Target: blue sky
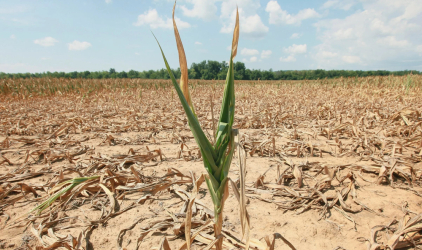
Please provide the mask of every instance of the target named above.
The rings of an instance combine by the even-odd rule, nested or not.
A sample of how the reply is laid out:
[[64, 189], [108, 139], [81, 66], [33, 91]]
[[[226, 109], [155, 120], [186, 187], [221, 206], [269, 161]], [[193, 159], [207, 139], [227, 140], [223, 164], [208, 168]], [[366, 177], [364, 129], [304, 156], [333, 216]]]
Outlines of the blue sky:
[[[422, 4], [420, 0], [345, 0], [305, 1], [259, 0], [178, 0], [176, 10], [177, 22], [189, 64], [206, 60], [228, 61], [230, 54], [228, 47], [231, 43], [236, 5], [240, 13], [240, 32], [239, 51], [236, 60], [245, 62], [247, 68], [282, 70], [318, 69], [385, 70], [422, 69]], [[158, 47], [151, 33], [152, 30], [159, 40], [172, 68], [178, 68], [178, 57], [172, 28], [170, 20], [174, 1], [166, 0], [76, 0], [72, 1], [42, 0], [0, 0], [0, 72], [89, 71], [107, 70], [114, 67], [117, 71], [160, 69], [164, 66]]]

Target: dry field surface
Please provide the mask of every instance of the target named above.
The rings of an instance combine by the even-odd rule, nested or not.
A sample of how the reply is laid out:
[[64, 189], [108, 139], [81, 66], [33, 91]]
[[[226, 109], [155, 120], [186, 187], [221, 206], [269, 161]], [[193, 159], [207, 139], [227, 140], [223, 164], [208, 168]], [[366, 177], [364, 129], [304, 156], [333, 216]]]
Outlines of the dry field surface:
[[[203, 249], [214, 239], [212, 226], [213, 206], [205, 185], [200, 186], [198, 194], [194, 194], [193, 182], [205, 172], [200, 154], [189, 128], [185, 114], [170, 82], [165, 80], [101, 80], [29, 79], [25, 80], [0, 80], [0, 249], [186, 249], [185, 226], [188, 207], [192, 205], [191, 233], [194, 238], [192, 249]], [[247, 208], [250, 218], [251, 249], [416, 249], [422, 238], [422, 116], [422, 77], [418, 76], [337, 79], [317, 81], [236, 81], [236, 111], [234, 127], [240, 130], [240, 143], [246, 151], [246, 184]], [[213, 118], [218, 119], [224, 84], [219, 81], [190, 80], [191, 93], [199, 120], [212, 139]], [[238, 157], [234, 156], [230, 173], [230, 194], [224, 208], [224, 246], [228, 249], [244, 249], [238, 202], [233, 188], [239, 185]], [[44, 210], [34, 209], [53, 195], [59, 197]], [[74, 177], [91, 177], [76, 186]], [[69, 180], [68, 185], [59, 184]]]

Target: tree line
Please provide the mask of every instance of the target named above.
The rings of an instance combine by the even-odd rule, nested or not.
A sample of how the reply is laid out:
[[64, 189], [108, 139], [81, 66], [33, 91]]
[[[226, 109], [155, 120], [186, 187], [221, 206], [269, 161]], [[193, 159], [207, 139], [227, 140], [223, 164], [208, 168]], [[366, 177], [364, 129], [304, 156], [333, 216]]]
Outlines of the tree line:
[[[351, 77], [380, 76], [394, 75], [398, 76], [410, 74], [421, 74], [422, 72], [412, 70], [398, 71], [374, 70], [370, 71], [354, 70], [324, 70], [320, 69], [312, 70], [285, 70], [273, 71], [272, 69], [266, 70], [246, 69], [244, 62], [235, 62], [234, 67], [235, 72], [234, 75], [236, 80], [303, 80], [305, 79], [312, 80], [328, 78]], [[6, 73], [0, 72], [0, 79], [11, 78], [42, 78], [46, 77], [55, 78], [71, 78], [98, 79], [121, 78], [161, 79], [170, 79], [169, 75], [166, 69], [142, 71], [131, 70], [127, 72], [123, 71], [119, 72], [112, 68], [108, 71], [58, 72], [28, 73]], [[228, 69], [228, 63], [224, 61], [222, 62], [208, 60], [198, 63], [193, 63], [189, 69], [189, 79], [198, 79], [209, 80], [213, 79], [220, 80], [225, 80]], [[172, 69], [173, 73], [176, 78], [180, 78], [181, 73], [179, 69]]]

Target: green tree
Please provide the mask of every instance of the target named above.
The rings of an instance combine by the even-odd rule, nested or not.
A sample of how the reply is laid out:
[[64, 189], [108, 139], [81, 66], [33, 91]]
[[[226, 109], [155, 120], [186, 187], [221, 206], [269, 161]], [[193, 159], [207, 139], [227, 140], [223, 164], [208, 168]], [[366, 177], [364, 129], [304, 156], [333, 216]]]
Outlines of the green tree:
[[245, 77], [245, 72], [246, 68], [244, 63], [237, 61], [239, 62], [234, 63], [234, 71], [235, 69], [234, 78], [237, 80], [243, 80]]

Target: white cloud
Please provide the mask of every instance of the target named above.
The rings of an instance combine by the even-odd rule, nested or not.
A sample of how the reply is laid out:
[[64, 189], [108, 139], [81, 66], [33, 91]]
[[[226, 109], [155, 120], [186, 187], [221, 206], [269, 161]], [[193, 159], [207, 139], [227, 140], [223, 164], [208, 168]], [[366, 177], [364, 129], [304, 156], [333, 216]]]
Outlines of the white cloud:
[[353, 38], [355, 33], [354, 34], [353, 28], [350, 28], [346, 29], [340, 29], [333, 34], [334, 38], [340, 40], [345, 40]]
[[46, 57], [42, 57], [41, 60], [48, 60], [50, 58]]
[[422, 53], [422, 45], [420, 45], [416, 47], [416, 51], [420, 53]]
[[354, 0], [341, 0], [343, 1], [337, 0], [328, 0], [323, 4], [322, 9], [330, 9], [328, 8], [337, 9], [341, 9], [346, 11], [348, 10], [356, 4], [356, 1]]
[[326, 1], [323, 5], [322, 8], [330, 8], [334, 6], [334, 5], [338, 3], [338, 0], [328, 0], [330, 1]]
[[268, 3], [265, 10], [269, 13], [269, 23], [272, 24], [281, 24], [296, 25], [300, 25], [302, 21], [308, 19], [321, 17], [321, 15], [317, 13], [314, 9], [309, 9], [311, 8], [301, 10], [295, 15], [290, 14], [286, 11], [282, 9], [281, 8], [277, 1], [271, 0], [273, 1], [268, 2]]
[[[164, 21], [158, 14], [157, 10], [155, 9], [150, 9], [150, 10], [138, 16], [137, 20], [133, 25], [137, 26], [148, 25], [153, 29], [160, 28], [164, 28], [173, 29], [173, 23], [171, 18], [168, 18]], [[183, 21], [176, 17], [175, 19], [177, 24], [178, 29], [189, 28], [191, 25], [188, 23]]]
[[216, 17], [217, 7], [215, 4], [216, 0], [188, 0], [189, 3], [193, 4], [193, 8], [189, 9], [184, 5], [181, 6], [182, 11], [184, 16], [200, 18], [206, 20], [211, 20], [215, 18]]
[[220, 31], [222, 33], [232, 33], [234, 28], [236, 15], [236, 8], [237, 6], [239, 11], [240, 33], [243, 35], [254, 38], [262, 38], [268, 33], [269, 29], [262, 21], [260, 16], [257, 13], [257, 12], [261, 6], [260, 5], [259, 0], [224, 0], [221, 4], [221, 10], [220, 21], [224, 24]]
[[68, 49], [71, 50], [84, 50], [92, 46], [89, 42], [83, 41], [85, 42], [81, 42], [76, 40], [74, 41], [73, 42], [68, 44]]
[[292, 62], [296, 61], [296, 59], [293, 55], [289, 55], [289, 56], [285, 58], [281, 57], [280, 56], [280, 61], [283, 62]]
[[105, 3], [109, 4], [112, 3], [112, 0], [105, 0]]
[[280, 61], [283, 62], [292, 62], [296, 61], [295, 55], [298, 54], [303, 54], [307, 52], [307, 45], [305, 44], [300, 45], [294, 44], [282, 50], [285, 51], [283, 52], [290, 54], [289, 56], [285, 57], [280, 57]]
[[254, 56], [252, 58], [251, 56], [249, 60], [247, 59], [243, 59], [242, 61], [246, 63], [251, 62], [249, 63], [257, 62], [258, 61], [258, 57]]
[[[251, 15], [247, 17], [245, 13], [242, 9], [239, 9], [239, 15], [240, 29], [240, 33], [248, 36], [256, 38], [260, 38], [264, 37], [269, 30], [268, 26], [265, 26], [258, 14]], [[224, 24], [220, 31], [220, 32], [225, 33], [229, 33], [229, 34], [233, 32], [236, 18], [236, 10], [234, 10], [229, 20], [223, 18], [223, 21], [226, 20], [224, 23], [229, 23], [228, 25]]]
[[202, 43], [197, 41], [196, 40], [195, 45], [202, 45]]
[[263, 24], [259, 15], [255, 13], [255, 15], [242, 18], [242, 24], [244, 27], [239, 29], [241, 32], [245, 34], [250, 35], [254, 37], [263, 37], [269, 30], [269, 28]]
[[[241, 55], [246, 56], [251, 56], [249, 60], [245, 59], [242, 61], [247, 62], [254, 62], [258, 61], [258, 59], [257, 55], [259, 55], [260, 53], [258, 50], [254, 49], [243, 48], [240, 53]], [[270, 50], [264, 50], [261, 52], [261, 59], [262, 59], [270, 57], [270, 56], [272, 53], [272, 51]]]
[[300, 35], [302, 34], [297, 33], [293, 33], [290, 37], [292, 39], [296, 39], [302, 36]]
[[140, 53], [137, 52], [133, 53], [137, 56], [140, 56]]
[[319, 56], [325, 58], [333, 58], [337, 56], [338, 54], [338, 53], [327, 51], [320, 51], [318, 55]]
[[377, 41], [379, 44], [386, 45], [390, 47], [395, 47], [402, 48], [406, 47], [410, 45], [408, 41], [406, 40], [397, 40], [396, 37], [392, 36], [386, 36], [388, 37], [381, 38]]
[[268, 58], [272, 55], [272, 51], [270, 50], [263, 50], [261, 53], [261, 57], [262, 59], [267, 58]]
[[241, 55], [248, 56], [250, 56], [259, 55], [259, 51], [255, 49], [253, 49], [243, 48], [241, 51]]
[[350, 56], [346, 55], [342, 57], [342, 60], [347, 63], [351, 63], [352, 64], [361, 62], [361, 61], [360, 57], [356, 56]]
[[381, 20], [377, 18], [375, 18], [371, 21], [370, 28], [371, 30], [378, 33], [385, 34], [390, 34], [393, 30]]
[[[416, 45], [421, 44], [422, 38], [422, 34], [420, 31], [422, 27], [422, 5], [419, 0], [405, 0], [401, 1], [387, 0], [379, 0], [363, 1], [359, 1], [362, 6], [361, 9], [342, 18], [327, 19], [318, 21], [314, 26], [317, 28], [317, 38], [322, 42], [311, 50], [311, 56], [316, 62], [315, 67], [322, 68], [337, 68], [354, 67], [353, 64], [375, 69], [384, 68], [382, 69], [396, 70], [410, 68], [417, 66], [416, 62], [421, 60], [419, 53], [415, 53]], [[343, 1], [330, 1], [325, 4], [325, 8], [337, 8], [335, 4], [345, 2]]]
[[16, 39], [16, 37], [13, 33], [10, 37], [10, 39]]
[[261, 7], [259, 2], [261, 1], [257, 0], [240, 0], [242, 1], [236, 0], [224, 0], [221, 5], [221, 18], [230, 18], [238, 6], [240, 12], [238, 13], [243, 12], [245, 16], [248, 16], [256, 14], [256, 11]]
[[307, 52], [307, 45], [305, 44], [300, 45], [292, 44], [294, 45], [287, 47], [289, 48], [284, 48], [284, 52], [292, 54], [303, 54]]
[[52, 37], [44, 37], [46, 38], [38, 39], [34, 40], [34, 43], [45, 47], [53, 46], [59, 41], [57, 40]]

